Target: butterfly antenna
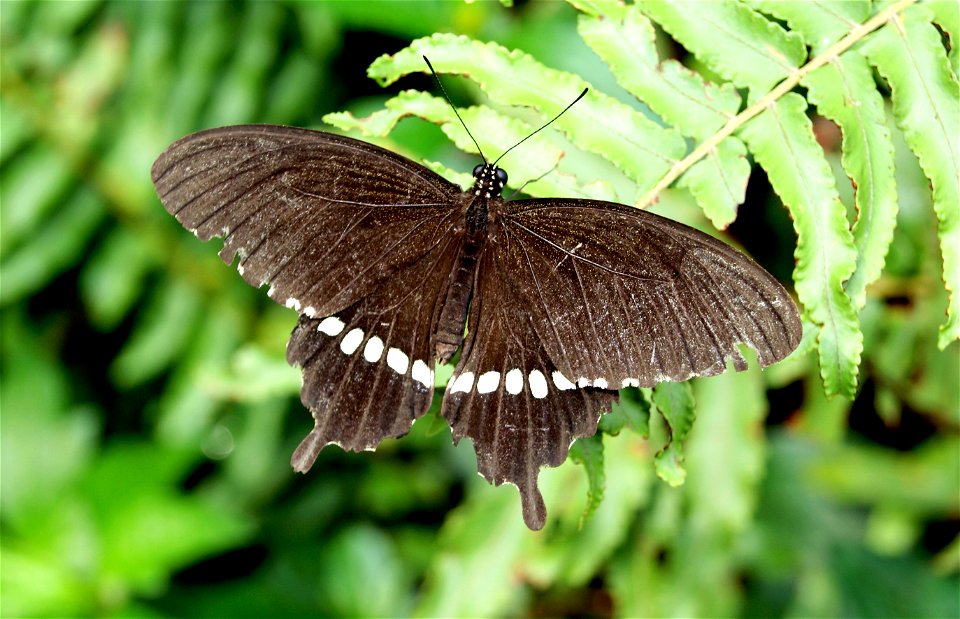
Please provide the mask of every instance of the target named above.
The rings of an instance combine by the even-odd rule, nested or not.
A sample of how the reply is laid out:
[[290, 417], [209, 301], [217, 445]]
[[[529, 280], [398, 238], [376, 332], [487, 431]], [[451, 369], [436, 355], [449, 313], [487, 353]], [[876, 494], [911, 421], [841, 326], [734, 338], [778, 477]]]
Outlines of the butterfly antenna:
[[526, 181], [518, 188], [508, 197], [505, 199], [508, 201], [512, 200], [515, 196], [521, 192], [526, 186], [532, 183], [535, 183], [544, 178], [558, 169], [559, 165], [559, 160], [551, 169], [537, 177]]
[[453, 104], [446, 92], [440, 79], [426, 55], [422, 56], [438, 84], [442, 93], [445, 98], [468, 135], [471, 139], [477, 148], [479, 153], [485, 164], [488, 163], [480, 148], [477, 142], [458, 113], [456, 108]]
[[576, 99], [569, 104], [559, 113], [553, 118], [501, 154], [493, 164], [495, 166], [505, 155], [540, 131], [554, 122], [587, 94], [589, 88], [585, 88]]

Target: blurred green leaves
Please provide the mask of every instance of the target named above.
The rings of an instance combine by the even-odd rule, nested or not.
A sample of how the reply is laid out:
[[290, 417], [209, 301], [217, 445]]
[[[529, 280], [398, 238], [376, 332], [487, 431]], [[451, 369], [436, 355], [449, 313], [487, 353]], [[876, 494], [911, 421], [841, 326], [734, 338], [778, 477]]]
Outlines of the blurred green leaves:
[[99, 412], [88, 405], [70, 404], [70, 380], [35, 341], [29, 341], [21, 320], [6, 312], [3, 337], [4, 369], [2, 377], [2, 438], [4, 543], [0, 552], [4, 570], [0, 574], [6, 616], [36, 616], [91, 615], [123, 609], [137, 596], [152, 596], [165, 589], [170, 573], [211, 553], [235, 546], [252, 532], [252, 521], [227, 505], [180, 494], [179, 486], [193, 457], [183, 450], [169, 450], [142, 440], [118, 442], [97, 450]]
[[[525, 180], [558, 169], [524, 190], [536, 195], [591, 196], [633, 202], [777, 81], [822, 53], [883, 7], [864, 2], [798, 4], [760, 0], [734, 5], [532, 2], [511, 11], [491, 2], [227, 3], [4, 2], [0, 11], [0, 474], [0, 603], [3, 616], [841, 616], [958, 616], [958, 430], [960, 360], [951, 325], [956, 325], [955, 218], [955, 134], [936, 128], [956, 113], [957, 5], [936, 1], [909, 8], [815, 72], [753, 122], [788, 132], [779, 150], [745, 128], [725, 137], [658, 196], [657, 212], [703, 227], [728, 225], [746, 194], [752, 197], [732, 234], [752, 251], [769, 231], [752, 225], [769, 220], [778, 239], [791, 224], [754, 169], [749, 189], [751, 158], [759, 161], [802, 232], [796, 283], [811, 317], [810, 334], [834, 342], [833, 389], [855, 399], [827, 399], [820, 378], [824, 366], [803, 352], [775, 367], [622, 394], [622, 404], [601, 420], [602, 433], [573, 447], [574, 460], [540, 475], [552, 519], [541, 534], [524, 529], [514, 488], [492, 488], [478, 477], [469, 441], [453, 448], [446, 426], [432, 414], [373, 455], [325, 450], [308, 477], [290, 473], [288, 455], [312, 422], [297, 399], [297, 373], [283, 361], [283, 346], [296, 317], [245, 284], [164, 212], [149, 184], [149, 166], [165, 145], [191, 131], [234, 122], [271, 122], [357, 130], [464, 183], [471, 144], [438, 94], [411, 90], [359, 96], [349, 89], [366, 67], [350, 55], [389, 53], [369, 69], [384, 84], [424, 70], [422, 52], [443, 72], [455, 99], [486, 101], [462, 112], [485, 151], [505, 150], [591, 83], [591, 97], [510, 156], [511, 179]], [[840, 126], [843, 143], [831, 143], [823, 116]], [[717, 24], [735, 26], [737, 41], [722, 35]], [[770, 118], [783, 107], [790, 117], [778, 124]], [[824, 200], [803, 203], [815, 188]], [[790, 263], [766, 265], [787, 274]]]

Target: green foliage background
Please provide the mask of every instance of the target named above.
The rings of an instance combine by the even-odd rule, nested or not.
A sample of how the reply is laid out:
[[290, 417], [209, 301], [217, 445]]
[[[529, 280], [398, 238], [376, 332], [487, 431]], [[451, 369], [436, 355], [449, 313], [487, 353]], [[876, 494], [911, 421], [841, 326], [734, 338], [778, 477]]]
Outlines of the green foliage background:
[[[298, 373], [283, 363], [283, 348], [296, 316], [249, 287], [165, 213], [151, 189], [149, 165], [171, 141], [195, 130], [245, 121], [320, 127], [326, 119], [444, 170], [469, 171], [476, 161], [450, 144], [470, 148], [432, 84], [417, 61], [426, 52], [440, 71], [467, 75], [444, 79], [456, 102], [489, 101], [463, 113], [488, 155], [508, 146], [590, 83], [593, 96], [506, 161], [512, 179], [535, 178], [560, 161], [557, 171], [524, 190], [536, 195], [595, 195], [637, 204], [696, 145], [720, 134], [720, 125], [687, 109], [673, 117], [650, 85], [667, 75], [706, 89], [737, 112], [772, 92], [781, 79], [731, 48], [716, 58], [699, 26], [744, 26], [786, 33], [770, 58], [804, 54], [805, 16], [784, 2], [706, 3], [689, 19], [690, 5], [534, 2], [518, 7], [450, 2], [226, 3], [5, 2], [0, 2], [0, 335], [0, 456], [0, 612], [4, 616], [959, 616], [960, 408], [956, 299], [956, 159], [930, 156], [955, 146], [958, 5], [945, 1], [905, 9], [904, 42], [921, 42], [930, 70], [910, 83], [882, 30], [857, 47], [881, 75], [833, 62], [788, 93], [770, 98], [787, 117], [785, 143], [807, 149], [796, 161], [813, 164], [791, 178], [768, 115], [743, 126], [741, 147], [719, 141], [716, 168], [741, 180], [727, 198], [709, 192], [711, 168], [691, 170], [652, 207], [662, 214], [714, 232], [741, 211], [724, 238], [743, 246], [785, 283], [794, 275], [809, 331], [799, 352], [777, 366], [645, 392], [624, 392], [624, 405], [562, 466], [540, 475], [551, 520], [539, 534], [523, 527], [515, 489], [491, 487], [478, 478], [469, 442], [453, 447], [445, 424], [432, 411], [405, 437], [364, 455], [325, 450], [308, 476], [293, 476], [287, 459], [311, 421], [298, 402]], [[875, 91], [880, 123], [845, 119], [829, 85], [848, 75], [868, 77], [851, 87], [858, 97]], [[644, 32], [644, 14], [662, 26], [650, 40], [661, 58], [677, 57], [686, 65], [653, 62], [643, 76], [641, 47], [619, 47], [623, 32]], [[834, 36], [810, 45], [814, 57], [890, 2], [828, 4], [849, 20]], [[600, 147], [602, 121], [625, 109], [623, 140]], [[860, 163], [881, 161], [888, 143], [890, 160], [869, 183], [854, 171]], [[639, 147], [673, 157], [663, 170], [649, 171]], [[868, 156], [856, 150], [849, 127], [863, 130]], [[827, 193], [821, 201], [803, 202], [804, 188]], [[931, 118], [946, 118], [945, 131], [930, 130]], [[634, 143], [636, 126], [653, 136]]]

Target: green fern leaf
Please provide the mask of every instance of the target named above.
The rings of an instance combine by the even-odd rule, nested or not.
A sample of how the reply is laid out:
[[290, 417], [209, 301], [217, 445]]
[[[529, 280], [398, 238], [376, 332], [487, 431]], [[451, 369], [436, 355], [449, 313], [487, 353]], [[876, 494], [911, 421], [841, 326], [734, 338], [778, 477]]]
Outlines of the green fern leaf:
[[818, 55], [849, 34], [852, 27], [865, 21], [870, 17], [871, 9], [869, 0], [821, 0], [817, 2], [797, 2], [789, 0], [756, 0], [750, 3], [759, 10], [786, 22], [793, 31], [803, 36], [805, 43], [810, 46], [814, 55]]
[[955, 77], [960, 71], [960, 50], [958, 46], [960, 42], [960, 10], [954, 0], [931, 0], [924, 5], [933, 13], [935, 23], [949, 38], [950, 43], [948, 56], [951, 69]]
[[814, 138], [811, 124], [806, 115], [806, 102], [797, 94], [788, 94], [745, 127], [741, 132], [757, 159], [766, 171], [775, 190], [790, 210], [798, 236], [795, 278], [797, 292], [808, 314], [819, 329], [818, 341], [822, 377], [827, 394], [841, 393], [850, 399], [854, 394], [862, 341], [855, 308], [844, 290], [844, 283], [854, 271], [856, 256], [843, 205], [839, 199], [830, 168]]
[[[673, 60], [661, 62], [655, 46], [655, 31], [649, 20], [634, 6], [625, 7], [617, 19], [607, 15], [593, 17], [581, 16], [578, 21], [578, 30], [586, 43], [607, 63], [617, 80], [625, 89], [649, 106], [657, 115], [687, 137], [705, 139], [715, 133], [734, 117], [741, 104], [741, 98], [731, 84], [717, 85], [704, 80], [701, 76]], [[750, 169], [745, 157], [746, 149], [736, 137], [729, 137], [713, 149], [681, 178], [680, 186], [689, 189], [716, 228], [725, 228], [735, 219], [737, 206], [743, 202]]]
[[933, 188], [934, 207], [939, 223], [939, 235], [943, 264], [943, 280], [950, 296], [947, 322], [941, 327], [938, 343], [941, 349], [960, 338], [960, 88], [955, 74], [951, 71], [939, 33], [932, 23], [932, 15], [920, 5], [891, 18], [890, 22], [865, 44], [864, 51], [880, 73], [891, 84], [894, 116], [905, 137]]
[[623, 87], [647, 105], [663, 120], [686, 136], [705, 139], [717, 131], [737, 113], [741, 104], [741, 96], [731, 84], [718, 85], [707, 81], [675, 60], [661, 61], [655, 43], [655, 31], [649, 19], [640, 12], [638, 5], [625, 6], [621, 19], [579, 16], [578, 31], [588, 45], [608, 66]]
[[653, 389], [652, 402], [665, 422], [668, 435], [666, 443], [655, 456], [654, 461], [656, 471], [658, 476], [672, 486], [682, 485], [686, 476], [686, 471], [683, 466], [684, 457], [683, 442], [692, 427], [695, 416], [695, 405], [692, 391], [689, 383], [673, 383], [667, 382], [660, 384]]
[[857, 249], [857, 268], [845, 286], [857, 309], [864, 307], [867, 287], [879, 277], [896, 226], [897, 198], [894, 176], [893, 148], [882, 99], [873, 86], [873, 76], [864, 58], [854, 51], [840, 56], [837, 61], [820, 68], [808, 75], [804, 82], [808, 89], [808, 98], [816, 105], [819, 112], [840, 125], [843, 134], [842, 163], [856, 190], [857, 219], [853, 226], [854, 241]]
[[[457, 147], [467, 152], [476, 153], [476, 147], [444, 99], [416, 91], [405, 91], [385, 102], [385, 109], [364, 118], [357, 118], [346, 112], [325, 115], [323, 121], [345, 131], [356, 130], [369, 137], [386, 137], [403, 117], [414, 116], [439, 125], [444, 132]], [[501, 153], [529, 135], [536, 128], [520, 120], [504, 115], [486, 107], [474, 107], [463, 110], [459, 113], [466, 124], [473, 129], [481, 149], [490, 152]], [[612, 190], [607, 183], [595, 183], [584, 186], [579, 184], [575, 176], [559, 171], [528, 185], [524, 190], [531, 195], [562, 195], [599, 199], [616, 199]], [[563, 156], [562, 149], [539, 134], [524, 143], [525, 157], [516, 160], [510, 171], [518, 178], [538, 178], [558, 164]], [[449, 180], [465, 188], [473, 182], [473, 175], [452, 171], [434, 161], [428, 165]]]
[[714, 226], [720, 229], [726, 228], [735, 219], [737, 206], [744, 201], [750, 170], [746, 157], [747, 149], [743, 142], [735, 137], [728, 137], [707, 152], [702, 160], [692, 166], [679, 180], [678, 186], [689, 190]]
[[743, 4], [731, 2], [663, 1], [644, 1], [638, 5], [642, 11], [660, 24], [671, 36], [713, 69], [739, 87], [750, 89], [752, 95], [763, 94], [795, 71], [806, 58], [806, 52], [801, 37], [784, 29]]
[[[396, 54], [379, 58], [369, 67], [368, 74], [382, 84], [389, 84], [404, 74], [426, 71], [422, 56], [427, 54], [438, 72], [465, 74], [472, 78], [496, 104], [529, 107], [544, 115], [544, 121], [570, 103], [588, 84], [576, 75], [547, 68], [529, 55], [491, 43], [481, 43], [462, 36], [438, 34], [416, 41]], [[583, 150], [601, 155], [624, 172], [641, 191], [651, 188], [683, 154], [686, 148], [682, 137], [675, 131], [663, 128], [632, 108], [594, 89], [581, 101], [555, 123], [554, 127], [565, 133], [568, 140]], [[515, 157], [511, 164], [523, 158]]]
[[603, 437], [603, 433], [598, 432], [593, 436], [576, 440], [570, 448], [569, 458], [574, 462], [582, 465], [586, 474], [588, 483], [587, 503], [581, 516], [581, 525], [595, 513], [603, 500], [605, 489], [605, 483]]

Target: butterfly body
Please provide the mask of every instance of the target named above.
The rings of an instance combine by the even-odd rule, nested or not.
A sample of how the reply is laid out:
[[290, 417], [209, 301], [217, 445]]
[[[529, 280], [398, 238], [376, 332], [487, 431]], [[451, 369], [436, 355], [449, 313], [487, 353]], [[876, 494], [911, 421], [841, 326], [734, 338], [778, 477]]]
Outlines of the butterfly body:
[[374, 449], [384, 438], [402, 435], [433, 403], [434, 361], [448, 362], [461, 352], [443, 396], [442, 411], [456, 439], [472, 438], [481, 474], [496, 484], [510, 482], [520, 488], [525, 523], [536, 530], [545, 525], [546, 511], [536, 483], [540, 467], [560, 465], [573, 439], [594, 433], [599, 416], [617, 399], [617, 389], [722, 372], [729, 360], [738, 369], [747, 368], [738, 344], [754, 347], [763, 366], [781, 359], [797, 346], [801, 331], [796, 307], [783, 286], [750, 259], [714, 238], [656, 215], [608, 202], [560, 199], [502, 200], [507, 174], [490, 163], [476, 167], [474, 185], [465, 191], [413, 161], [366, 143], [326, 133], [286, 127], [251, 125], [203, 131], [174, 143], [153, 165], [153, 179], [165, 208], [202, 240], [224, 237], [221, 259], [230, 264], [239, 255], [238, 269], [251, 286], [269, 285], [269, 297], [301, 314], [287, 348], [287, 361], [303, 370], [302, 402], [313, 412], [315, 426], [293, 455], [294, 469], [306, 472], [324, 446], [333, 443], [350, 450]]
[[506, 173], [496, 167], [484, 165], [474, 169], [475, 185], [460, 195], [457, 204], [466, 205], [462, 215], [463, 225], [454, 227], [453, 234], [462, 233], [461, 248], [450, 277], [445, 300], [442, 306], [436, 335], [436, 359], [442, 363], [448, 363], [462, 344], [463, 332], [466, 322], [468, 309], [474, 286], [478, 262], [486, 243], [490, 222], [490, 201], [502, 202], [499, 197], [506, 179]]

